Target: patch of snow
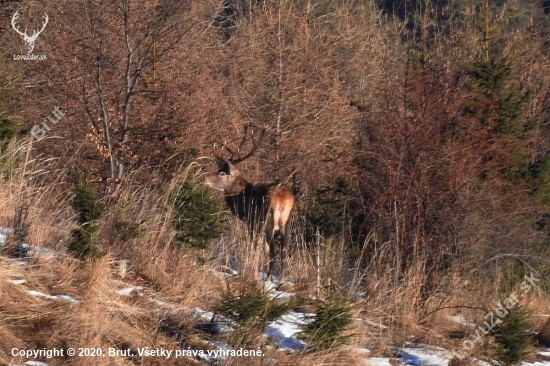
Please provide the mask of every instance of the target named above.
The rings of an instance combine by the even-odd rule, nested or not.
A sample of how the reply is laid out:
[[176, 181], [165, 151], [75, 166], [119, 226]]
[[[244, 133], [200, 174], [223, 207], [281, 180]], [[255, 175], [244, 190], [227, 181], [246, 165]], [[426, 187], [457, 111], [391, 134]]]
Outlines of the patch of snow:
[[218, 341], [203, 341], [202, 343], [208, 346], [200, 350], [193, 349], [189, 348], [184, 350], [187, 356], [191, 356], [197, 359], [205, 361], [210, 364], [218, 364], [218, 360], [219, 361], [226, 359], [226, 352], [234, 351], [231, 347], [225, 343]]
[[59, 295], [54, 295], [55, 298], [68, 302], [75, 304], [81, 303], [80, 302], [80, 301], [68, 295], [58, 294]]
[[[259, 271], [261, 272], [258, 272], [260, 282], [261, 281], [268, 282], [272, 282], [271, 281], [267, 281], [267, 273], [263, 272]], [[272, 279], [274, 279], [277, 277], [274, 275], [273, 274]]]
[[356, 318], [355, 320], [361, 321], [366, 324], [371, 326], [376, 327], [380, 329], [384, 329], [384, 330], [388, 328], [389, 327], [380, 323], [368, 320], [362, 319], [360, 319]]
[[56, 257], [55, 252], [54, 250], [48, 248], [38, 247], [27, 243], [23, 243], [20, 247], [23, 252], [27, 255], [33, 257], [50, 257], [54, 258]]
[[[269, 281], [265, 280], [262, 281], [264, 287], [268, 292], [267, 294], [269, 298], [280, 301], [285, 301], [296, 295], [293, 293], [282, 291], [277, 290], [279, 283], [274, 280], [279, 281], [277, 276], [272, 276], [274, 281]], [[287, 279], [285, 283], [293, 285], [294, 282], [290, 279]], [[265, 278], [266, 274], [259, 271], [260, 277]]]
[[365, 364], [371, 366], [392, 366], [390, 362], [390, 359], [386, 357], [371, 357], [365, 360]]
[[197, 307], [192, 310], [194, 316], [202, 319], [208, 321], [213, 321], [214, 315], [215, 315], [213, 312], [205, 310], [201, 308]]
[[449, 356], [450, 352], [442, 348], [433, 346], [420, 345], [417, 347], [408, 347], [402, 348], [394, 347], [390, 347], [390, 349], [394, 355], [402, 360], [403, 363], [414, 366], [448, 366], [451, 357], [444, 357]]
[[458, 315], [449, 316], [448, 318], [452, 321], [459, 324], [467, 326], [476, 326], [477, 324], [475, 323], [470, 319], [464, 317], [464, 316], [460, 314]]
[[[271, 275], [271, 279], [268, 279], [268, 277], [267, 273], [259, 271], [258, 274], [259, 280], [265, 283], [266, 287], [271, 288], [275, 287], [281, 284], [280, 279], [280, 275], [273, 274]], [[295, 284], [295, 280], [292, 278], [287, 276], [286, 275], [285, 280], [283, 283], [293, 284], [291, 285]]]
[[[202, 358], [200, 355], [198, 358], [203, 360], [211, 364], [215, 364], [219, 361], [224, 360], [226, 357], [220, 354], [218, 354], [214, 351], [215, 352], [207, 352], [209, 351], [202, 353]], [[206, 343], [216, 348], [214, 350], [230, 351], [233, 349], [228, 345], [222, 342], [218, 341], [210, 341]]]
[[30, 261], [28, 259], [16, 258], [9, 258], [8, 261], [15, 264], [25, 267], [29, 266], [30, 265]]
[[194, 316], [202, 319], [207, 321], [211, 321], [213, 319], [214, 315], [214, 313], [197, 307], [192, 310]]
[[[550, 366], [550, 361], [548, 360], [544, 360], [544, 361], [524, 362], [521, 363], [521, 366]], [[550, 357], [550, 348], [547, 348], [547, 349], [539, 351], [536, 353], [544, 357]]]
[[169, 309], [173, 310], [177, 309], [177, 305], [167, 302], [163, 301], [153, 297], [152, 296], [149, 300], [149, 301], [154, 303], [165, 308], [169, 308]]
[[278, 319], [268, 324], [265, 335], [272, 338], [276, 347], [282, 350], [295, 351], [302, 350], [305, 346], [305, 342], [296, 338], [297, 334], [301, 331], [300, 326], [309, 323], [311, 314], [306, 314], [292, 311], [286, 314], [285, 314]]
[[32, 290], [28, 290], [28, 293], [33, 296], [38, 297], [44, 297], [42, 298], [61, 300], [75, 304], [79, 304], [79, 301], [70, 296], [61, 294], [55, 295], [50, 295], [40, 291]]
[[16, 279], [12, 280], [7, 280], [7, 282], [17, 285], [21, 285], [26, 283], [26, 280], [24, 279]]
[[5, 244], [6, 241], [8, 236], [12, 231], [12, 229], [5, 227], [0, 227], [0, 249], [4, 243]]
[[494, 366], [494, 365], [488, 362], [474, 358], [471, 359], [479, 366]]
[[116, 291], [117, 294], [123, 296], [129, 296], [135, 291], [139, 291], [143, 290], [143, 287], [141, 286], [129, 286], [120, 289]]
[[361, 347], [349, 346], [347, 348], [351, 350], [356, 353], [366, 354], [370, 354], [371, 352], [371, 350], [365, 347]]
[[[265, 289], [268, 291], [272, 291], [276, 289], [277, 287], [277, 286], [274, 282], [270, 281], [262, 281], [263, 284]], [[261, 276], [264, 276], [262, 273]]]
[[197, 307], [192, 310], [194, 316], [203, 320], [207, 322], [207, 324], [197, 324], [195, 328], [201, 329], [213, 334], [230, 332], [234, 330], [233, 326], [232, 328], [233, 322], [228, 318], [223, 316]]
[[212, 269], [210, 270], [216, 277], [224, 279], [227, 278], [232, 278], [238, 275], [237, 271], [227, 266], [220, 266], [216, 269]]
[[268, 295], [271, 299], [282, 301], [287, 300], [294, 296], [294, 294], [292, 293], [281, 291], [275, 290], [273, 290], [269, 292]]
[[219, 272], [213, 269], [210, 269], [210, 271], [215, 277], [219, 279], [224, 280], [228, 278], [231, 278], [234, 277], [230, 275], [222, 272]]
[[28, 293], [33, 296], [38, 297], [42, 297], [50, 299], [57, 299], [57, 297], [44, 293], [39, 291], [33, 290], [29, 290]]
[[264, 281], [263, 283], [264, 287], [267, 291], [267, 294], [269, 298], [277, 300], [287, 300], [294, 296], [294, 294], [292, 293], [277, 290], [277, 285], [274, 283], [270, 281]]
[[[362, 365], [369, 366], [389, 366], [391, 365], [382, 364], [378, 365], [374, 363], [373, 364], [369, 363], [369, 355], [371, 354], [371, 350], [365, 347], [351, 346], [346, 346], [345, 348], [349, 350], [352, 354], [356, 355], [355, 359], [361, 360], [360, 364]], [[377, 359], [378, 358], [374, 357], [376, 363]]]
[[[22, 366], [49, 366], [49, 364], [41, 361], [29, 360], [30, 361], [26, 361]], [[13, 366], [19, 366], [17, 365], [10, 365]]]

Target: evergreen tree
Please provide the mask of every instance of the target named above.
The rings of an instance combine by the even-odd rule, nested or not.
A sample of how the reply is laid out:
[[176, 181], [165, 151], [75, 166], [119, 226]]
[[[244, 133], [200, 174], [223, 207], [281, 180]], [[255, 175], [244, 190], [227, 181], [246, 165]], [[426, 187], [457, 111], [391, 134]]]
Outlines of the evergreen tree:
[[500, 361], [506, 366], [511, 366], [520, 364], [525, 358], [529, 352], [532, 345], [532, 341], [528, 332], [529, 328], [528, 322], [529, 314], [525, 308], [521, 307], [517, 307], [512, 309], [508, 315], [502, 319], [502, 323], [494, 330], [495, 349]]
[[71, 240], [68, 249], [74, 255], [82, 259], [87, 258], [93, 258], [101, 256], [101, 251], [96, 243], [97, 239], [96, 235], [98, 228], [97, 221], [102, 215], [104, 211], [103, 205], [98, 201], [96, 193], [91, 187], [84, 185], [80, 185], [76, 189], [72, 205], [75, 210], [78, 211], [78, 220], [79, 227], [71, 231]]
[[179, 189], [173, 194], [172, 199], [174, 208], [173, 215], [173, 223], [177, 231], [176, 241], [196, 248], [203, 249], [208, 248], [211, 240], [220, 236], [223, 231], [223, 225], [219, 218], [219, 214], [223, 208], [219, 201], [210, 198], [206, 192], [201, 188], [199, 183], [192, 181], [185, 181]]

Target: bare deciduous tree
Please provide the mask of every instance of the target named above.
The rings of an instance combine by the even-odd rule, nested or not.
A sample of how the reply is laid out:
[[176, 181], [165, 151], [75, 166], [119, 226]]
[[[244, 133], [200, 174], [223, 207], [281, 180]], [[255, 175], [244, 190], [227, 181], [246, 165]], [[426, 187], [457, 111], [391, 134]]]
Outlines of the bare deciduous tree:
[[128, 166], [139, 159], [135, 151], [135, 145], [139, 146], [140, 140], [132, 140], [132, 131], [147, 122], [147, 101], [144, 97], [149, 87], [157, 82], [156, 68], [175, 48], [182, 39], [197, 23], [197, 18], [189, 11], [190, 7], [187, 2], [155, 1], [138, 2], [131, 0], [111, 0], [99, 2], [88, 0], [63, 4], [70, 13], [77, 17], [69, 30], [67, 39], [73, 41], [64, 44], [65, 48], [59, 53], [65, 56], [64, 61], [69, 64], [69, 75], [61, 76], [68, 84], [67, 92], [70, 98], [77, 102], [76, 108], [83, 108], [86, 120], [77, 122], [76, 129], [87, 136], [96, 147], [96, 153], [108, 163], [107, 173], [99, 173], [103, 179], [107, 179], [117, 187], [128, 172]]

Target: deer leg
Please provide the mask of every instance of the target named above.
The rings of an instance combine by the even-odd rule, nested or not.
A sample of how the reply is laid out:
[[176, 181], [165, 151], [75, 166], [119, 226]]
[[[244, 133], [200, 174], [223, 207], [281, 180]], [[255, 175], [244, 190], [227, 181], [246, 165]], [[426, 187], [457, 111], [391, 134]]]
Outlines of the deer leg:
[[281, 231], [280, 242], [280, 262], [281, 260], [280, 269], [280, 273], [281, 277], [280, 282], [281, 284], [285, 283], [285, 267], [288, 255], [288, 242], [290, 229], [288, 220], [289, 212], [285, 211], [283, 214], [283, 219], [287, 221], [285, 221]]
[[270, 280], [271, 274], [271, 259], [270, 255], [271, 251], [271, 242], [266, 239], [264, 247], [264, 264], [263, 268], [265, 273], [266, 273], [266, 280]]
[[286, 246], [285, 239], [284, 235], [281, 236], [280, 245], [280, 284], [286, 283], [285, 282], [285, 273], [284, 273], [286, 258]]
[[261, 236], [257, 236], [254, 240], [253, 253], [254, 251], [253, 268], [254, 280], [259, 281], [261, 280], [259, 273], [259, 268], [258, 268], [260, 261], [261, 252], [262, 252], [261, 248], [265, 248], [266, 243], [265, 242]]
[[274, 224], [273, 228], [272, 235], [274, 239], [278, 237], [282, 229], [279, 225], [281, 216], [281, 212], [279, 209], [275, 209], [273, 212], [273, 220]]

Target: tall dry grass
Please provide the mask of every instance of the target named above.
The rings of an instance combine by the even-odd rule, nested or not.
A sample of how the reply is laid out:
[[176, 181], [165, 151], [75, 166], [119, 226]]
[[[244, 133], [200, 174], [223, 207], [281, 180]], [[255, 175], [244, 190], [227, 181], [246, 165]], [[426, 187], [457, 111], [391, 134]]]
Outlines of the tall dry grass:
[[[174, 230], [171, 224], [170, 202], [151, 187], [131, 187], [121, 192], [116, 209], [110, 210], [100, 224], [99, 246], [106, 255], [96, 260], [83, 261], [72, 258], [66, 250], [75, 215], [70, 206], [72, 187], [66, 181], [67, 171], [50, 159], [30, 159], [29, 150], [10, 144], [0, 159], [4, 173], [0, 191], [1, 211], [0, 226], [11, 227], [16, 221], [26, 234], [20, 239], [34, 246], [55, 251], [55, 255], [23, 254], [15, 255], [17, 244], [13, 230], [1, 254], [0, 285], [2, 296], [0, 300], [3, 342], [0, 351], [0, 363], [23, 363], [24, 359], [10, 355], [12, 348], [25, 349], [99, 347], [106, 351], [110, 347], [120, 349], [142, 347], [176, 349], [191, 347], [198, 349], [209, 348], [202, 336], [194, 332], [191, 308], [198, 306], [207, 308], [215, 300], [221, 283], [212, 273], [210, 265], [199, 262], [197, 252], [174, 245]], [[116, 214], [143, 224], [143, 235], [123, 242], [113, 231], [112, 223]], [[119, 357], [93, 360], [96, 365], [119, 364], [133, 364], [137, 359]], [[91, 364], [89, 358], [69, 358], [55, 361], [75, 365]], [[128, 270], [125, 277], [121, 279], [117, 266], [121, 259], [127, 260]], [[121, 295], [116, 291], [129, 286], [140, 286], [129, 296]], [[59, 294], [70, 296], [79, 302], [73, 303], [50, 297]], [[27, 207], [29, 213], [14, 221], [20, 207]], [[140, 360], [142, 364], [159, 364], [152, 358]], [[27, 259], [29, 264], [25, 266], [15, 263], [14, 259]], [[48, 176], [46, 187], [39, 177], [57, 174], [54, 179]], [[174, 333], [171, 327], [162, 324], [178, 324], [178, 331]], [[23, 279], [26, 283], [18, 284], [9, 281]], [[175, 359], [161, 364], [180, 364]], [[45, 295], [38, 295], [29, 291], [37, 291]], [[183, 180], [188, 171], [183, 171]]]

